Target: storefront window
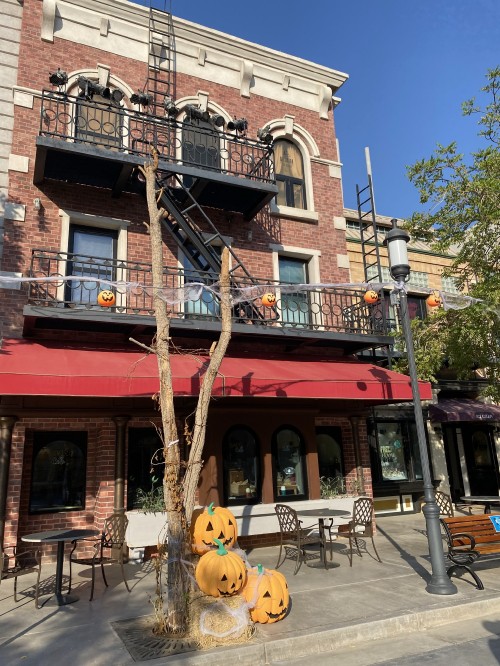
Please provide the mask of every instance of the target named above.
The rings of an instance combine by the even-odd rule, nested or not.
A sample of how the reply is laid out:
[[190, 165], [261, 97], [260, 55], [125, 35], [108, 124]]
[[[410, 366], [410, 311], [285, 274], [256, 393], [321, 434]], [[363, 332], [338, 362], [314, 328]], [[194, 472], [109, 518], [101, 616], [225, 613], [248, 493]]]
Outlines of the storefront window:
[[224, 492], [227, 504], [255, 503], [261, 501], [260, 476], [260, 455], [259, 446], [255, 435], [250, 429], [244, 426], [239, 426], [232, 429], [225, 435], [223, 447], [224, 481]]
[[330, 479], [334, 480], [338, 478], [343, 480], [344, 472], [343, 458], [341, 440], [341, 429], [333, 427], [322, 427], [316, 429], [316, 439], [318, 455], [318, 461], [320, 478]]
[[163, 485], [164, 469], [163, 444], [155, 428], [128, 428], [128, 438], [127, 509], [132, 510], [140, 507], [142, 498], [148, 494], [151, 498], [155, 495], [159, 496]]
[[33, 463], [29, 509], [31, 513], [42, 513], [85, 509], [87, 433], [83, 432], [73, 431], [69, 432], [38, 432], [34, 434], [33, 457]]
[[383, 480], [389, 481], [408, 480], [402, 432], [400, 423], [377, 423], [378, 443]]
[[372, 465], [374, 473], [374, 482], [381, 481], [394, 481], [398, 482], [422, 480], [422, 467], [416, 427], [414, 421], [379, 421], [372, 425], [371, 435]]
[[301, 434], [296, 430], [289, 427], [283, 427], [275, 433], [273, 444], [274, 488], [276, 501], [284, 497], [288, 499], [304, 499], [307, 494], [307, 481], [304, 443]]

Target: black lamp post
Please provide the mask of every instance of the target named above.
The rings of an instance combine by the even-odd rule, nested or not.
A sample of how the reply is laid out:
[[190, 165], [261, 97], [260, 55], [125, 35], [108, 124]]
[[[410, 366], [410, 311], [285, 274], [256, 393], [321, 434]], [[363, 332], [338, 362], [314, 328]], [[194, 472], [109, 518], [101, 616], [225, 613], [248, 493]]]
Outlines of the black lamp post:
[[410, 277], [410, 266], [408, 260], [407, 245], [410, 239], [409, 234], [404, 230], [397, 227], [397, 219], [392, 219], [393, 228], [387, 233], [384, 245], [388, 247], [390, 271], [391, 275], [396, 282], [396, 289], [399, 293], [399, 303], [402, 325], [406, 348], [413, 399], [416, 428], [422, 469], [425, 504], [423, 510], [426, 521], [426, 526], [432, 573], [426, 588], [429, 593], [445, 595], [457, 593], [455, 585], [451, 582], [446, 572], [442, 539], [439, 518], [439, 509], [436, 502], [431, 476], [417, 374], [415, 362], [413, 339], [408, 311], [407, 296], [404, 284]]

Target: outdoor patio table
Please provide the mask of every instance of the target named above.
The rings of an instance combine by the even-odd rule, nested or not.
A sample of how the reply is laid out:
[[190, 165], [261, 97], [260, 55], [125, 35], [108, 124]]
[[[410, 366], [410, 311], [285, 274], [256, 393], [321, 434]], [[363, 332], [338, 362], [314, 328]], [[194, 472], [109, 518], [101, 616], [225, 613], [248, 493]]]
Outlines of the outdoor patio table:
[[57, 605], [60, 606], [66, 605], [77, 601], [79, 597], [75, 595], [66, 594], [62, 594], [62, 580], [63, 570], [64, 548], [65, 542], [86, 538], [99, 536], [99, 530], [93, 529], [60, 529], [58, 530], [51, 530], [22, 536], [21, 540], [25, 542], [48, 543], [53, 543], [57, 542], [58, 546], [57, 553], [55, 586], [55, 596]]
[[476, 504], [484, 504], [484, 514], [491, 514], [491, 505], [500, 505], [500, 496], [463, 496], [459, 499], [467, 503]]
[[296, 511], [298, 516], [312, 518], [317, 518], [318, 520], [319, 533], [321, 538], [321, 559], [326, 569], [325, 529], [324, 520], [328, 518], [341, 517], [348, 517], [351, 515], [349, 511], [340, 509], [320, 508], [315, 509], [305, 509]]

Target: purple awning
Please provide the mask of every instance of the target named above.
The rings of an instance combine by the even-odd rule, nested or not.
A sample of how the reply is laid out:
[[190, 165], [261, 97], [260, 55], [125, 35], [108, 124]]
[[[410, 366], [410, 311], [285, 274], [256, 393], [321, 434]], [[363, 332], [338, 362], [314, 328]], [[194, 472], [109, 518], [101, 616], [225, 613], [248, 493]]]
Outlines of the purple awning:
[[440, 422], [483, 421], [500, 421], [500, 407], [496, 405], [485, 404], [480, 402], [469, 399], [444, 399], [435, 404], [429, 406], [429, 417], [431, 421]]

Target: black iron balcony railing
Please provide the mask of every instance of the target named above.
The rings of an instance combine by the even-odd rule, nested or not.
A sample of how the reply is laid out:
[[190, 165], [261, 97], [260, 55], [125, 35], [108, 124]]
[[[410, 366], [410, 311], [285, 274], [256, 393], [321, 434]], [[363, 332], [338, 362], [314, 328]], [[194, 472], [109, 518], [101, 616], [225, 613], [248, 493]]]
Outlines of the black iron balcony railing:
[[151, 153], [151, 147], [155, 147], [160, 158], [169, 162], [264, 182], [274, 182], [273, 156], [272, 147], [256, 140], [211, 128], [209, 123], [199, 124], [195, 121], [178, 122], [168, 117], [158, 117], [109, 103], [72, 96], [62, 92], [43, 90], [42, 98], [39, 136], [50, 137], [85, 145], [116, 151], [148, 158]]
[[[38, 278], [29, 284], [29, 304], [51, 308], [82, 309], [100, 311], [107, 310], [114, 315], [154, 315], [151, 264], [107, 259], [48, 250], [34, 249], [32, 253], [29, 277]], [[233, 320], [241, 324], [293, 328], [305, 331], [321, 331], [384, 336], [387, 322], [383, 316], [384, 308], [367, 304], [363, 301], [363, 291], [349, 288], [301, 286], [264, 279], [258, 281], [262, 288], [249, 280], [240, 279], [233, 289]], [[213, 273], [184, 269], [164, 268], [163, 296], [169, 304], [172, 318], [218, 321], [220, 317], [220, 305], [217, 287], [219, 276]], [[101, 290], [112, 290], [115, 296], [114, 306], [107, 308], [98, 305], [97, 298]], [[272, 308], [261, 304], [261, 296], [270, 290], [276, 295], [276, 302]]]

